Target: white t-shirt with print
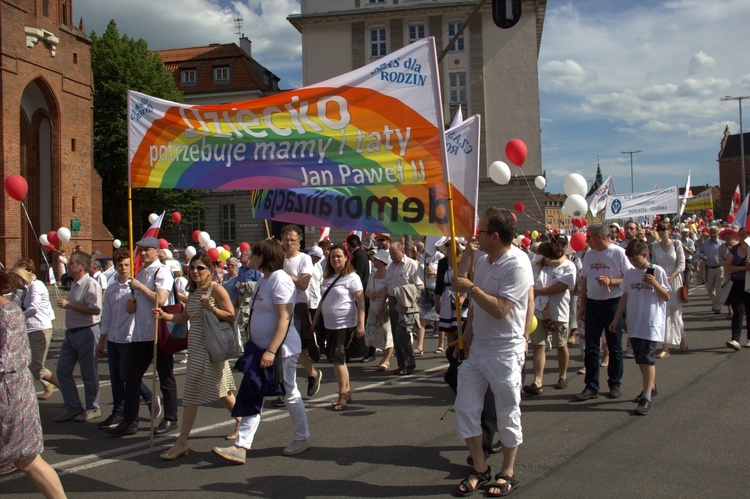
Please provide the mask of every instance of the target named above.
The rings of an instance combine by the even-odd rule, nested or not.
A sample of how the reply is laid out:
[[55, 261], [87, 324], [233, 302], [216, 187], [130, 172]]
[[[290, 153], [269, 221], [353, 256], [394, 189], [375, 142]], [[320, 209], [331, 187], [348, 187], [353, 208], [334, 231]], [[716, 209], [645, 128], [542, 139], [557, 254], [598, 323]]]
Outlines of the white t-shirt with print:
[[614, 244], [610, 244], [604, 251], [597, 251], [592, 248], [587, 252], [583, 260], [583, 276], [587, 281], [587, 298], [595, 300], [605, 300], [622, 297], [622, 288], [617, 286], [612, 286], [608, 287], [599, 283], [596, 278], [600, 276], [605, 276], [609, 279], [621, 279], [632, 266], [625, 255], [625, 251], [620, 247]]
[[[322, 305], [322, 311], [323, 319], [326, 329], [333, 330], [354, 327], [357, 325], [357, 307], [354, 293], [364, 290], [361, 281], [356, 273], [352, 273], [341, 277], [329, 291]], [[333, 282], [338, 276], [334, 275], [323, 280], [321, 287], [321, 293], [326, 293]]]
[[[658, 299], [654, 289], [643, 281], [646, 270], [632, 268], [626, 272], [620, 287], [627, 295], [627, 305], [626, 310], [628, 325], [628, 337], [661, 342], [665, 340], [667, 304], [669, 302]], [[653, 265], [655, 278], [660, 285], [669, 291], [671, 290], [666, 273], [663, 268], [657, 265]]]
[[[276, 309], [276, 305], [289, 304], [295, 304], [295, 295], [299, 293], [289, 275], [283, 270], [277, 270], [267, 278], [263, 278], [257, 282], [249, 329], [250, 333], [250, 339], [261, 348], [268, 348], [279, 320], [279, 315]], [[301, 353], [301, 340], [292, 320], [285, 340], [282, 346], [282, 358]]]
[[[546, 288], [561, 282], [569, 286], [565, 292], [552, 295], [544, 295], [549, 299], [548, 304], [549, 318], [554, 321], [565, 322], [569, 322], [569, 306], [571, 293], [574, 288], [576, 279], [576, 265], [566, 258], [560, 265], [554, 266], [547, 265], [541, 270], [541, 274], [545, 274]], [[537, 317], [541, 317], [541, 313], [536, 313]]]
[[[313, 274], [313, 265], [311, 257], [307, 254], [301, 252], [293, 258], [285, 258], [284, 263], [284, 270], [291, 276], [296, 278], [303, 274]], [[304, 290], [297, 289], [296, 299], [296, 303], [307, 303], [308, 299], [306, 291]]]

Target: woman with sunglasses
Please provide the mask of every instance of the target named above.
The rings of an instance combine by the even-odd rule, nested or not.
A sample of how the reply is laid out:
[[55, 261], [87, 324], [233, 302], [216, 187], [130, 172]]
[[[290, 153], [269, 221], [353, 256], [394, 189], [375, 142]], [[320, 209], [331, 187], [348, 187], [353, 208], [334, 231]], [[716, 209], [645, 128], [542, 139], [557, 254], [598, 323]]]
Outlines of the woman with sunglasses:
[[169, 314], [158, 308], [154, 308], [154, 317], [172, 322], [183, 323], [190, 321], [189, 340], [190, 360], [187, 365], [187, 371], [183, 399], [184, 409], [180, 434], [170, 449], [159, 456], [165, 460], [174, 460], [189, 453], [187, 441], [200, 405], [212, 403], [218, 398], [224, 407], [231, 412], [235, 403], [233, 391], [236, 387], [227, 361], [212, 363], [205, 345], [203, 310], [208, 310], [222, 320], [229, 322], [234, 322], [234, 310], [228, 294], [224, 288], [212, 282], [213, 265], [207, 254], [201, 253], [191, 259], [189, 267], [189, 299], [185, 310], [178, 314]]
[[[292, 319], [296, 295], [296, 287], [291, 277], [284, 269], [284, 250], [276, 240], [266, 239], [253, 246], [250, 267], [260, 270], [263, 276], [256, 285], [254, 300], [251, 306], [250, 321], [248, 329], [249, 340], [245, 348], [247, 353], [251, 343], [263, 351], [260, 360], [260, 368], [272, 368], [279, 348], [285, 393], [283, 400], [289, 412], [293, 428], [294, 441], [282, 451], [282, 455], [291, 456], [304, 452], [310, 448], [308, 423], [304, 402], [296, 382], [296, 366], [302, 347], [301, 337], [296, 330]], [[252, 410], [242, 399], [237, 406], [242, 416], [237, 439], [232, 446], [224, 448], [214, 447], [211, 451], [223, 458], [236, 463], [245, 463], [247, 450], [251, 447], [261, 419], [262, 404]]]
[[683, 277], [685, 266], [685, 259], [682, 244], [679, 240], [674, 240], [670, 237], [671, 231], [671, 224], [667, 222], [658, 222], [657, 227], [657, 243], [650, 245], [651, 261], [664, 269], [667, 274], [669, 283], [673, 291], [667, 305], [667, 314], [665, 338], [662, 349], [655, 358], [663, 358], [670, 355], [669, 345], [678, 346], [684, 352], [688, 350], [686, 335], [682, 315], [682, 303], [677, 290], [683, 286]]
[[344, 248], [340, 245], [336, 245], [331, 248], [324, 271], [321, 287], [322, 298], [313, 320], [313, 329], [322, 315], [326, 336], [327, 357], [333, 365], [339, 392], [338, 400], [332, 404], [333, 411], [344, 411], [348, 402], [352, 401], [348, 370], [346, 364], [346, 348], [355, 334], [360, 338], [364, 337], [365, 312], [362, 282], [354, 269]]

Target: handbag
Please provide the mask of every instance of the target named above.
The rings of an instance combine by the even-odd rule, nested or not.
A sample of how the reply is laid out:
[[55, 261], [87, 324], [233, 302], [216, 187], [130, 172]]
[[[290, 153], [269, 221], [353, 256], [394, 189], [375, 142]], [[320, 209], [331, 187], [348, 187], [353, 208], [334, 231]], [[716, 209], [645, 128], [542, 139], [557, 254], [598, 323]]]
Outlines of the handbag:
[[681, 286], [678, 290], [679, 297], [681, 302], [684, 304], [689, 302], [689, 297], [687, 288], [685, 286]]
[[727, 282], [722, 285], [717, 294], [717, 298], [718, 302], [723, 304], [727, 304], [728, 299], [732, 289], [734, 283], [730, 278]]
[[[159, 352], [163, 355], [172, 355], [188, 348], [188, 329], [186, 323], [178, 323], [166, 321], [165, 319], [158, 319], [158, 346]], [[171, 314], [181, 314], [184, 310], [184, 306], [179, 300], [176, 288], [176, 283], [173, 282], [173, 296], [176, 302], [174, 305], [166, 305], [160, 308], [165, 312]]]
[[[234, 320], [231, 322], [221, 320], [210, 310], [203, 308], [203, 321], [205, 337], [205, 345], [212, 363], [216, 363], [221, 362], [241, 356], [243, 352], [243, 347], [239, 328]], [[213, 289], [214, 283], [212, 283], [208, 291], [209, 297]]]

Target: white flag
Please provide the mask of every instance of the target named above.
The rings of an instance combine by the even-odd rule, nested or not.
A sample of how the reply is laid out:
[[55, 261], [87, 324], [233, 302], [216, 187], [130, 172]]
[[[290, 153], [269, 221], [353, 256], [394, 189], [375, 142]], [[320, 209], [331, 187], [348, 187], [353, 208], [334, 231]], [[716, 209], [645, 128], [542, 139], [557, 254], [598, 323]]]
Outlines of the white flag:
[[691, 169], [689, 171], [686, 182], [684, 193], [680, 201], [680, 207], [678, 215], [678, 218], [681, 218], [684, 211], [687, 199], [689, 195], [690, 190], [691, 176]]
[[587, 199], [592, 216], [596, 216], [597, 212], [598, 212], [605, 208], [608, 195], [614, 195], [615, 193], [613, 181], [610, 175], [605, 182]]

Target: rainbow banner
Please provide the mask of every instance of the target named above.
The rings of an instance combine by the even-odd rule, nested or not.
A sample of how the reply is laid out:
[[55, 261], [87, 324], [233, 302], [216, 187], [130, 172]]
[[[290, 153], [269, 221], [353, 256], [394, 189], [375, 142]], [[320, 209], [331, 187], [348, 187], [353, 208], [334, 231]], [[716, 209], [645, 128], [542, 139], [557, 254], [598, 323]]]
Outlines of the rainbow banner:
[[[450, 235], [450, 225], [447, 186], [445, 182], [435, 183], [388, 186], [383, 186], [294, 189], [268, 189], [254, 191], [252, 199], [253, 217], [307, 225], [326, 226], [372, 232], [384, 232], [428, 236]], [[476, 211], [478, 191], [480, 116], [475, 115], [445, 132], [447, 163], [446, 178], [451, 178], [454, 215], [457, 236], [469, 236], [474, 234], [476, 223]]]
[[256, 100], [219, 105], [188, 105], [170, 102], [132, 91], [128, 93], [129, 142], [128, 147], [130, 187], [190, 189], [194, 188], [231, 190], [336, 187], [396, 186], [443, 182], [444, 157], [442, 108], [434, 38], [420, 40], [355, 71], [309, 86]]

